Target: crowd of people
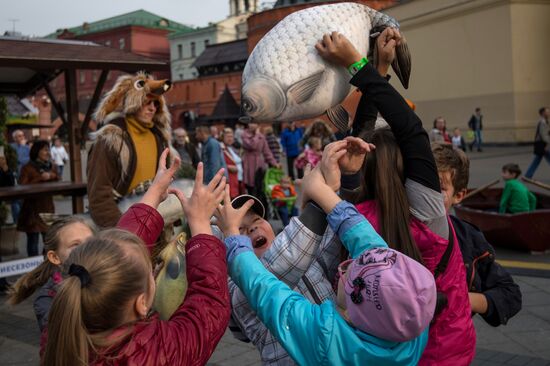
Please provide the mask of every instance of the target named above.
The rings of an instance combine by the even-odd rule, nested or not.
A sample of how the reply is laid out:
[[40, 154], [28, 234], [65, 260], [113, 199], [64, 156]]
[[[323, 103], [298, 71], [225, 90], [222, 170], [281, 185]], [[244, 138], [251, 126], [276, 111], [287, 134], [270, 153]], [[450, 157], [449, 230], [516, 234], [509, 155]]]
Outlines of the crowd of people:
[[[264, 365], [468, 365], [474, 360], [476, 337], [471, 314], [478, 314], [491, 326], [503, 325], [521, 309], [521, 292], [508, 272], [496, 262], [494, 250], [477, 228], [449, 214], [452, 207], [465, 197], [469, 176], [469, 161], [457, 129], [453, 138], [446, 135], [444, 118], [436, 118], [432, 135], [444, 140], [432, 144], [419, 118], [386, 78], [402, 35], [390, 27], [377, 38], [377, 64], [353, 68], [351, 83], [363, 94], [359, 108], [377, 109], [389, 126], [337, 140], [327, 123], [317, 120], [305, 131], [293, 121], [282, 131], [280, 139], [254, 121], [241, 119], [236, 129], [199, 126], [193, 131], [174, 129], [172, 145], [179, 155], [169, 159], [170, 149], [157, 145], [156, 173], [139, 202], [117, 217], [113, 226], [97, 232], [79, 219], [66, 219], [48, 228], [32, 227], [31, 234], [45, 233], [45, 263], [17, 281], [9, 300], [15, 305], [37, 291], [34, 307], [41, 331], [41, 357], [44, 365], [205, 364], [228, 326], [237, 339], [256, 345]], [[165, 223], [157, 208], [169, 193], [178, 196], [192, 235], [185, 246], [188, 288], [184, 301], [166, 322], [152, 309], [156, 286], [150, 256]], [[315, 45], [321, 57], [343, 69], [364, 58], [344, 36], [334, 32]], [[160, 143], [167, 137], [151, 123], [163, 107], [159, 100], [149, 98], [119, 124], [135, 138], [146, 139], [149, 133], [132, 121], [141, 113]], [[271, 199], [285, 226], [278, 235], [266, 218], [267, 208], [259, 197], [263, 192], [262, 180], [267, 166], [280, 170], [285, 157], [287, 168], [273, 188]], [[50, 161], [49, 146], [34, 143], [27, 166], [29, 181], [36, 176], [43, 181], [57, 179], [56, 167]], [[183, 168], [194, 176], [195, 184], [190, 198], [169, 184]], [[504, 166], [503, 173], [511, 182], [520, 174], [514, 166]], [[294, 179], [300, 178], [301, 204], [295, 202]], [[122, 171], [143, 174], [144, 169], [133, 162]], [[125, 175], [125, 188], [135, 189], [135, 178]], [[95, 145], [90, 161], [104, 157]], [[106, 175], [114, 170], [104, 164]], [[137, 150], [135, 159], [145, 161]]]

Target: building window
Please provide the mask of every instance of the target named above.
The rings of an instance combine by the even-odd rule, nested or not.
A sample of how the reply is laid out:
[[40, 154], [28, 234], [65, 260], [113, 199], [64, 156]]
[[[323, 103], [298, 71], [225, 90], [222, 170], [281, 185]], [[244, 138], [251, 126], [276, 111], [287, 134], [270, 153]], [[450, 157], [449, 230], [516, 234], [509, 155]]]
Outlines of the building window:
[[105, 42], [105, 46], [110, 47], [111, 47], [111, 42], [112, 41], [108, 40]]
[[180, 73], [179, 75], [179, 79], [182, 80], [184, 79], [184, 74]]
[[196, 57], [196, 44], [195, 42], [191, 42], [190, 46], [191, 48], [191, 57]]
[[216, 86], [216, 82], [213, 82], [212, 97], [215, 98], [216, 96], [216, 91], [217, 87]]
[[84, 84], [86, 80], [86, 76], [85, 71], [80, 71], [80, 84]]
[[204, 39], [204, 44], [205, 48], [209, 45], [209, 41], [207, 38], [205, 41]]
[[183, 57], [183, 48], [181, 44], [179, 44], [178, 46], [177, 44], [178, 58], [178, 59], [182, 59]]
[[125, 40], [124, 38], [120, 38], [119, 41], [119, 47], [121, 50], [125, 49]]

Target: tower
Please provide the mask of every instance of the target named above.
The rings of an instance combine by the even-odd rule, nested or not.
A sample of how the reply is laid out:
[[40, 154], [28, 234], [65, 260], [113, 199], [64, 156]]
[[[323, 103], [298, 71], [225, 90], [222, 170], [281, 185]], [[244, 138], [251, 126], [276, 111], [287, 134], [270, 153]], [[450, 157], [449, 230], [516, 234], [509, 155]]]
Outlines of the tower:
[[230, 17], [232, 17], [244, 14], [251, 13], [255, 13], [258, 9], [258, 0], [230, 0]]

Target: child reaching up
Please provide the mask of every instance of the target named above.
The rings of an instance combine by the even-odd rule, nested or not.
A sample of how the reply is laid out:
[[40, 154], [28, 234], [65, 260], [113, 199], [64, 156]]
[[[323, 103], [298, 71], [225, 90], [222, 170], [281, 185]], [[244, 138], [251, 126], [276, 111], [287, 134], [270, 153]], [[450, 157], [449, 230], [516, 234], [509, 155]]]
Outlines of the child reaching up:
[[295, 206], [296, 196], [296, 192], [291, 180], [289, 176], [285, 176], [280, 179], [280, 184], [278, 184], [273, 187], [271, 195], [273, 200], [281, 219], [283, 226], [288, 226], [290, 218], [298, 215], [298, 211]]
[[[241, 223], [253, 201], [237, 210], [227, 203], [218, 209], [219, 224], [226, 237], [229, 273], [259, 317], [288, 352], [297, 364], [308, 365], [328, 365], [361, 364], [384, 365], [411, 365], [417, 363], [427, 342], [427, 328], [434, 314], [436, 295], [435, 283], [432, 274], [418, 262], [388, 247], [384, 241], [350, 203], [341, 200], [325, 182], [321, 172], [318, 167], [312, 171], [309, 183], [315, 187], [308, 198], [314, 201], [328, 214], [327, 219], [332, 230], [337, 233], [353, 259], [342, 263], [339, 268], [341, 274], [336, 304], [329, 300], [319, 304], [313, 304], [302, 295], [293, 291], [267, 270], [254, 254], [250, 237], [238, 234]], [[225, 202], [229, 202], [229, 193], [227, 189]]]
[[499, 209], [499, 213], [512, 213], [510, 214], [534, 211], [536, 207], [536, 196], [528, 190], [518, 179], [521, 174], [521, 170], [517, 164], [510, 163], [502, 166], [502, 177], [505, 182], [505, 184], [500, 203]]
[[[149, 315], [155, 292], [155, 284], [148, 252], [142, 240], [134, 234], [118, 229], [111, 229], [89, 239], [70, 254], [64, 265], [68, 276], [64, 281], [52, 304], [48, 329], [48, 339], [42, 363], [49, 365], [120, 365], [124, 364], [193, 365], [206, 363], [226, 328], [229, 318], [229, 299], [227, 285], [227, 270], [223, 243], [211, 235], [210, 218], [223, 197], [225, 185], [222, 168], [207, 186], [203, 185], [203, 165], [199, 164], [193, 192], [188, 200], [180, 191], [170, 190], [179, 197], [193, 237], [186, 244], [187, 277], [189, 285], [185, 300], [168, 321], [160, 321], [157, 314]], [[158, 204], [166, 192], [151, 192], [151, 205]]]

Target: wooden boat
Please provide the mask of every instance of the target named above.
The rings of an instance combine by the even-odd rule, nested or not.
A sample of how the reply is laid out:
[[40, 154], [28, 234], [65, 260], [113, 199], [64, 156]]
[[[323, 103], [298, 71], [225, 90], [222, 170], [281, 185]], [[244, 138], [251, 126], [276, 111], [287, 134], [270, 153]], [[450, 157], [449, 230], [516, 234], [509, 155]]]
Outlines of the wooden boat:
[[455, 212], [458, 217], [479, 227], [491, 245], [535, 252], [550, 250], [550, 196], [534, 192], [537, 197], [537, 210], [528, 213], [510, 214], [499, 214], [498, 210], [502, 189], [493, 187], [466, 199], [459, 205], [455, 206]]

